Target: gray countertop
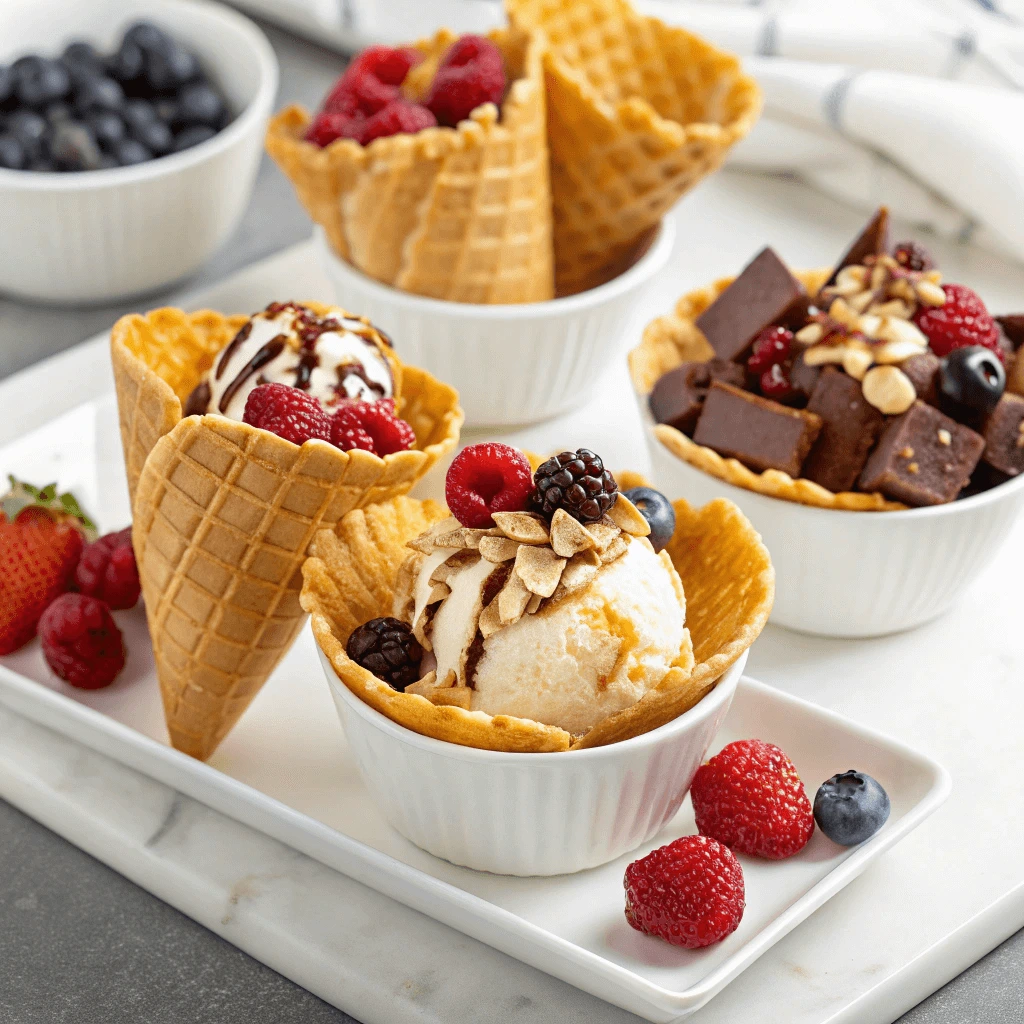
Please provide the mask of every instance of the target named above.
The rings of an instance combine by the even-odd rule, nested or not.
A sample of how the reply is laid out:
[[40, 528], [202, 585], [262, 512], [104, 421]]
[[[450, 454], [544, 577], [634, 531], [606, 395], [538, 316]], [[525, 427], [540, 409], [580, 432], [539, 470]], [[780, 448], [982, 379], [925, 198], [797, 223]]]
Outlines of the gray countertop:
[[[0, 1024], [119, 1024], [123, 1022], [211, 1024], [335, 1024], [352, 1020], [185, 917], [0, 800]], [[309, 235], [309, 224], [284, 177], [264, 159], [253, 201], [236, 236], [200, 274], [173, 291], [121, 306], [73, 310], [28, 307], [0, 298], [0, 379], [98, 332], [133, 307], [164, 304]], [[1018, 933], [969, 970], [901, 1018], [901, 1024], [1020, 1024], [1024, 1019], [1024, 932]], [[298, 101], [313, 107], [343, 65], [338, 55], [266, 28], [281, 63], [280, 103]], [[401, 938], [396, 936], [396, 956], [401, 956]]]

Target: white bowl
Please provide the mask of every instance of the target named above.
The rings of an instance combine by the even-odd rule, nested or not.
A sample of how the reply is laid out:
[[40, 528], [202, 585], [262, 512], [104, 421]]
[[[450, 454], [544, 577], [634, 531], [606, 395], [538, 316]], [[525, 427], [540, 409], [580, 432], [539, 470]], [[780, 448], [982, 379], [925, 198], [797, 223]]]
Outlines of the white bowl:
[[424, 850], [459, 865], [494, 873], [527, 876], [569, 873], [603, 864], [631, 851], [650, 839], [674, 816], [729, 709], [746, 660], [746, 653], [725, 673], [714, 690], [696, 706], [665, 726], [633, 739], [596, 748], [549, 754], [522, 754], [487, 751], [441, 741], [401, 727], [363, 702], [338, 678], [325, 654], [318, 652], [359, 771], [386, 818], [397, 831]]
[[403, 360], [421, 366], [459, 391], [468, 427], [524, 426], [584, 405], [601, 373], [619, 358], [627, 322], [638, 305], [642, 290], [667, 261], [673, 247], [675, 227], [667, 218], [645, 254], [629, 270], [606, 284], [577, 295], [538, 303], [490, 305], [451, 302], [403, 292], [370, 278], [334, 254], [320, 229], [316, 230], [322, 260], [340, 305], [367, 316], [392, 337]]
[[798, 631], [830, 637], [861, 638], [885, 635], [922, 625], [946, 611], [997, 555], [1024, 503], [1024, 475], [991, 490], [949, 504], [892, 512], [853, 512], [821, 509], [763, 495], [726, 483], [682, 461], [656, 438], [646, 399], [638, 396], [656, 487], [672, 500], [683, 498], [698, 507], [719, 496], [733, 500], [760, 533], [770, 553], [776, 576], [775, 602], [769, 621]]
[[0, 170], [0, 290], [26, 299], [59, 304], [98, 303], [152, 292], [193, 272], [234, 232], [248, 203], [262, 152], [264, 132], [277, 87], [277, 63], [268, 41], [251, 21], [223, 6], [183, 0], [3, 0], [0, 64], [29, 51], [55, 57], [72, 38], [86, 39], [102, 49], [112, 49], [129, 23], [143, 17], [163, 26], [197, 54], [208, 73], [220, 85], [236, 118], [212, 139], [186, 151], [132, 167], [66, 174]]

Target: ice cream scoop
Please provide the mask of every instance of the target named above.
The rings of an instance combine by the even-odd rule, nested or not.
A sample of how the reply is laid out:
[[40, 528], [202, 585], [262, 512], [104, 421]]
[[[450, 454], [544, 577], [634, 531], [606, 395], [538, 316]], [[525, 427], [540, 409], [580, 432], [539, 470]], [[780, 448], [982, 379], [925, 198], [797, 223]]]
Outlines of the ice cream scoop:
[[371, 401], [394, 396], [394, 375], [386, 353], [387, 339], [365, 319], [350, 316], [340, 309], [321, 316], [299, 303], [274, 303], [250, 319], [216, 357], [209, 373], [190, 395], [185, 408], [185, 415], [216, 413], [242, 421], [248, 395], [259, 385], [279, 382], [300, 388], [319, 400], [327, 410], [346, 399]]

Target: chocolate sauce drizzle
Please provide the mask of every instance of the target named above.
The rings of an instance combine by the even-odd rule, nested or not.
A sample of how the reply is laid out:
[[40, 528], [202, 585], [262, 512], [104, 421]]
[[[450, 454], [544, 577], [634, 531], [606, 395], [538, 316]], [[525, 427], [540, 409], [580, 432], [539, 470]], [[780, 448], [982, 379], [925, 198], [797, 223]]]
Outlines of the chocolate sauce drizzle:
[[238, 332], [230, 343], [223, 351], [219, 359], [215, 375], [216, 380], [220, 379], [228, 363], [233, 355], [242, 344], [247, 340], [251, 333], [253, 325], [251, 318]]
[[360, 378], [377, 400], [384, 397], [385, 389], [378, 383], [370, 379], [363, 364], [354, 362], [339, 364], [336, 368], [338, 383], [333, 387], [342, 400], [350, 397], [345, 388], [345, 382], [348, 377], [353, 376]]
[[249, 361], [227, 387], [221, 397], [218, 408], [221, 413], [225, 414], [232, 399], [249, 377], [280, 354], [288, 341], [285, 335], [279, 334], [267, 342]]
[[211, 398], [211, 389], [209, 383], [204, 380], [191, 392], [186, 402], [183, 415], [187, 417], [193, 415], [204, 415], [208, 410]]

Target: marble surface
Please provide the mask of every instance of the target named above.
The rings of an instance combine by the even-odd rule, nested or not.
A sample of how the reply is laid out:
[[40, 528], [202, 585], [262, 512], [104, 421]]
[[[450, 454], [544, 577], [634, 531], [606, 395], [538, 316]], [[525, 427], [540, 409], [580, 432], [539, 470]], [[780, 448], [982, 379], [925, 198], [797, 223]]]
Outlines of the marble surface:
[[[979, 876], [965, 871], [949, 839], [977, 798], [992, 796], [974, 839], [981, 848], [992, 838], [1023, 844], [1018, 820], [1005, 821], [993, 794], [987, 792], [993, 756], [1020, 751], [1016, 681], [1022, 674], [1020, 639], [1008, 644], [1016, 622], [990, 613], [990, 590], [1002, 590], [1024, 551], [1020, 530], [997, 573], [979, 581], [960, 610], [910, 637], [841, 645], [771, 629], [753, 652], [751, 672], [927, 747], [955, 770], [957, 789], [935, 826], [895, 851], [759, 963], [696, 1018], [700, 1024], [744, 1019], [756, 1007], [760, 1021], [889, 1021], [990, 947], [1024, 919], [1024, 885], [1017, 858], [1002, 860]], [[0, 722], [0, 794], [219, 934], [285, 970], [364, 1021], [518, 1019], [528, 1021], [633, 1019], [371, 892], [259, 835], [7, 712]], [[0, 1021], [346, 1020], [7, 809], [0, 820]], [[706, 185], [682, 207], [679, 257], [662, 280], [658, 306], [686, 286], [733, 269], [766, 237], [776, 238], [784, 255], [809, 263], [827, 262], [858, 217], [790, 183], [724, 175]], [[914, 1024], [946, 1024], [947, 1021], [1016, 1022], [1024, 1017], [1024, 942], [1019, 937], [907, 1016]], [[0, 374], [47, 354], [26, 346], [26, 336], [58, 348], [110, 321], [111, 311], [73, 315], [0, 304]], [[49, 412], [39, 401], [12, 409], [0, 435], [18, 433], [105, 385], [104, 373], [72, 358], [52, 364]], [[997, 309], [1011, 307], [1020, 287], [1021, 270], [969, 249], [936, 247], [949, 274], [984, 286]], [[270, 170], [245, 228], [245, 237], [278, 245], [305, 232]], [[286, 67], [285, 94], [315, 96], [333, 75], [338, 58], [274, 37]], [[870, 914], [877, 948], [867, 957], [841, 920], [830, 915]], [[910, 952], [921, 933], [940, 936], [923, 969]], [[260, 254], [239, 244], [219, 273]], [[928, 865], [928, 883], [946, 882], [922, 893], [915, 860]], [[897, 998], [881, 998], [899, 973]], [[1001, 903], [989, 908], [985, 894], [1002, 892]], [[870, 898], [869, 910], [856, 914], [856, 900]], [[963, 914], [989, 909], [972, 925]]]

